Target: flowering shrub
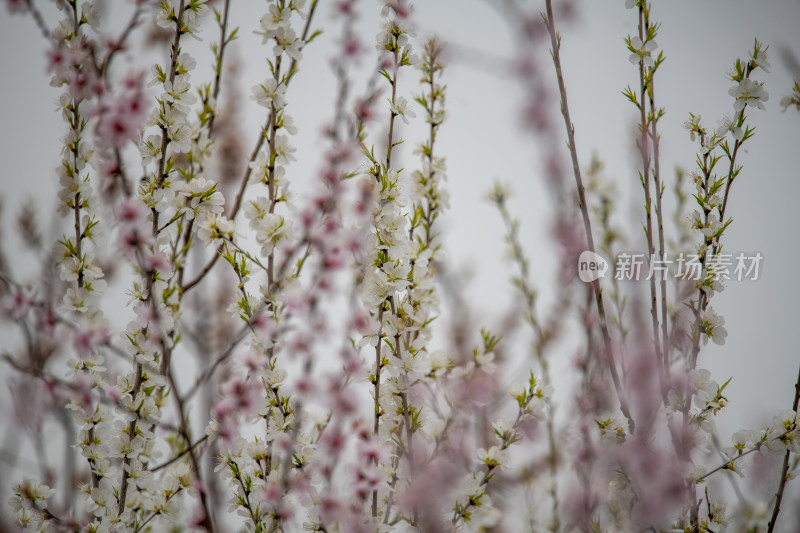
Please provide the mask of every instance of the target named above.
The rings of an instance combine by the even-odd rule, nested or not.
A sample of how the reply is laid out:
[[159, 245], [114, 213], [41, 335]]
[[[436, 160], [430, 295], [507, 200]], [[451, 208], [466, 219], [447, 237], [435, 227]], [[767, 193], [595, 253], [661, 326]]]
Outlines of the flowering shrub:
[[[663, 174], [660, 135], [664, 110], [656, 96], [665, 55], [656, 42], [660, 26], [647, 0], [625, 1], [638, 31], [625, 39], [634, 83], [622, 91], [638, 121], [634, 137], [642, 193], [646, 284], [625, 284], [621, 266], [635, 266], [613, 217], [618, 198], [602, 176], [600, 161], [582, 162], [564, 76], [559, 27], [576, 16], [572, 2], [504, 2], [502, 11], [520, 54], [513, 74], [529, 97], [520, 108], [524, 126], [542, 149], [542, 168], [551, 196], [560, 275], [550, 287], [536, 282], [506, 185], [495, 183], [488, 196], [505, 225], [518, 302], [495, 330], [476, 327], [457, 269], [447, 258], [444, 225], [449, 205], [446, 158], [437, 139], [447, 127], [447, 46], [435, 38], [419, 38], [413, 10], [405, 0], [385, 1], [374, 51], [358, 31], [358, 14], [372, 8], [351, 0], [336, 1], [325, 20], [319, 0], [269, 0], [252, 28], [263, 47], [247, 54], [267, 59], [246, 105], [262, 121], [249, 156], [241, 147], [236, 96], [229, 46], [240, 33], [230, 22], [231, 0], [136, 1], [122, 33], [108, 38], [101, 2], [57, 1], [61, 20], [51, 28], [36, 2], [6, 0], [8, 12], [28, 15], [48, 41], [47, 65], [64, 125], [58, 173], [58, 234], [51, 244], [28, 207], [22, 207], [18, 231], [42, 259], [41, 275], [17, 277], [3, 249], [0, 283], [5, 324], [21, 333], [1, 349], [13, 400], [6, 414], [33, 445], [30, 452], [5, 453], [12, 466], [31, 460], [41, 474], [7, 467], [3, 490], [11, 490], [7, 524], [35, 531], [663, 531], [770, 531], [797, 526], [797, 502], [787, 501], [800, 458], [800, 375], [788, 407], [757, 428], [720, 436], [713, 421], [727, 406], [726, 379], [703, 368], [704, 346], [725, 344], [729, 331], [715, 297], [729, 280], [725, 247], [734, 180], [746, 175], [747, 145], [770, 98], [760, 77], [771, 68], [767, 47], [757, 40], [730, 72], [730, 112], [714, 128], [695, 113], [683, 124], [696, 148], [695, 168], [672, 179]], [[331, 56], [337, 95], [314, 153], [298, 151], [293, 117], [304, 105], [291, 84], [323, 27], [338, 33]], [[294, 162], [302, 158], [318, 162], [313, 184], [296, 194]], [[413, 160], [401, 157], [401, 127], [421, 124]], [[166, 54], [147, 69], [133, 60], [149, 46]], [[553, 362], [562, 353], [574, 359], [571, 376], [555, 376]], [[189, 40], [212, 41], [210, 56], [191, 55]], [[796, 82], [779, 105], [800, 108]], [[366, 84], [354, 78], [360, 64], [375, 62]], [[662, 196], [676, 190], [674, 225]], [[540, 63], [549, 51], [555, 78]], [[616, 258], [616, 275], [609, 275], [605, 258]], [[552, 292], [554, 305], [543, 305], [538, 295]]]

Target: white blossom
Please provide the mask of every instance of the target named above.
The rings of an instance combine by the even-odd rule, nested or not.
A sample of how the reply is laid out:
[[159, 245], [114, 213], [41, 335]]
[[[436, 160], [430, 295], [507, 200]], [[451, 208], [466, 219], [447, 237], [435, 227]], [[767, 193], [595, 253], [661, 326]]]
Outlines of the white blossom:
[[198, 237], [204, 242], [216, 245], [221, 243], [224, 240], [232, 240], [235, 228], [235, 224], [229, 219], [219, 214], [211, 213], [201, 220], [198, 230]]
[[742, 111], [746, 105], [760, 109], [765, 111], [766, 107], [763, 102], [767, 101], [769, 97], [768, 93], [763, 88], [763, 84], [754, 81], [749, 78], [744, 78], [738, 84], [730, 88], [728, 93], [736, 99], [734, 103], [734, 108], [737, 113]]
[[275, 109], [281, 109], [285, 104], [284, 97], [286, 90], [286, 85], [282, 83], [278, 83], [274, 78], [269, 78], [252, 88], [252, 94], [251, 98], [260, 105], [268, 109], [274, 106]]
[[701, 322], [702, 331], [704, 334], [704, 344], [710, 339], [716, 344], [723, 345], [728, 333], [724, 325], [725, 321], [723, 317], [716, 314], [712, 307], [709, 306], [703, 314]]
[[653, 40], [649, 40], [643, 44], [642, 40], [638, 37], [632, 37], [630, 40], [630, 48], [632, 52], [629, 57], [629, 61], [637, 66], [641, 60], [646, 67], [651, 67], [655, 64], [651, 53], [657, 49], [657, 43]]
[[408, 101], [403, 97], [397, 97], [394, 102], [390, 102], [390, 107], [391, 111], [397, 115], [402, 119], [405, 124], [409, 124], [409, 121], [407, 117], [416, 117], [415, 113], [410, 109]]

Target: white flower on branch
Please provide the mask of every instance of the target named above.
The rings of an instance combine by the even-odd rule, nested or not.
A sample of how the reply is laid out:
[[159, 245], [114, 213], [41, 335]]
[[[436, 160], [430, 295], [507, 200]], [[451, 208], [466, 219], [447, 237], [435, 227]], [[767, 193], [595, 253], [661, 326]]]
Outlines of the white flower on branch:
[[281, 8], [272, 2], [269, 8], [269, 12], [262, 16], [260, 20], [262, 31], [254, 31], [255, 35], [262, 35], [262, 44], [266, 44], [268, 40], [274, 38], [280, 29], [288, 26], [291, 14], [291, 10], [287, 8]]
[[497, 446], [492, 446], [487, 450], [482, 448], [478, 449], [477, 454], [479, 460], [486, 465], [493, 467], [504, 467], [508, 462], [508, 455], [506, 451], [502, 450]]
[[174, 82], [165, 81], [163, 85], [165, 93], [160, 97], [163, 101], [168, 102], [180, 109], [182, 112], [187, 113], [190, 106], [197, 102], [197, 96], [194, 94], [192, 86], [189, 81], [189, 75], [180, 75], [175, 77]]
[[712, 307], [708, 307], [702, 316], [701, 325], [702, 332], [704, 335], [704, 343], [707, 343], [710, 338], [715, 344], [723, 345], [728, 334], [727, 330], [724, 326], [725, 322], [724, 318], [716, 313]]
[[390, 102], [390, 108], [392, 112], [397, 115], [402, 119], [405, 124], [409, 124], [409, 121], [407, 117], [416, 117], [416, 115], [410, 107], [408, 101], [403, 97], [397, 97], [394, 102]]
[[201, 221], [198, 230], [198, 236], [202, 241], [216, 246], [222, 243], [223, 241], [232, 239], [235, 228], [234, 222], [220, 214], [211, 213]]
[[211, 214], [220, 214], [223, 212], [224, 200], [222, 193], [217, 190], [217, 184], [211, 181], [201, 177], [196, 177], [187, 183], [176, 185], [175, 189], [185, 200], [187, 209], [185, 213], [189, 220], [195, 218], [202, 219]]
[[251, 98], [260, 105], [268, 109], [272, 106], [276, 109], [281, 109], [285, 104], [284, 97], [286, 90], [286, 85], [277, 81], [272, 78], [270, 78], [252, 88], [252, 94]]
[[769, 97], [768, 93], [763, 88], [763, 84], [750, 79], [749, 77], [741, 80], [738, 84], [730, 88], [728, 93], [736, 99], [734, 103], [734, 108], [737, 113], [742, 111], [746, 105], [763, 110], [767, 110], [763, 102], [767, 101]]
[[260, 197], [254, 201], [248, 203], [244, 208], [246, 217], [249, 221], [249, 225], [256, 233], [256, 240], [261, 246], [261, 254], [265, 257], [269, 255], [281, 241], [290, 237], [291, 233], [291, 222], [280, 215], [270, 212], [270, 201], [265, 197]]
[[760, 68], [769, 74], [771, 67], [771, 65], [768, 60], [768, 56], [766, 50], [758, 50], [754, 57], [752, 61], [756, 68]]
[[277, 135], [275, 141], [275, 160], [277, 164], [285, 165], [295, 160], [294, 153], [297, 149], [290, 144], [287, 136], [283, 135]]
[[56, 491], [34, 479], [28, 479], [14, 487], [14, 496], [8, 501], [11, 505], [16, 513], [18, 523], [30, 529], [39, 530], [47, 526], [43, 526], [44, 521], [50, 521], [46, 512], [47, 504], [46, 500], [54, 494]]
[[275, 38], [276, 44], [273, 49], [273, 54], [277, 57], [281, 55], [284, 51], [292, 60], [299, 61], [302, 59], [302, 50], [304, 43], [296, 34], [294, 30], [289, 27], [280, 27], [275, 34]]
[[141, 140], [139, 144], [139, 149], [142, 160], [142, 165], [146, 166], [157, 159], [160, 155], [161, 147], [161, 137], [157, 135], [149, 135]]
[[628, 60], [635, 65], [638, 65], [641, 60], [646, 67], [651, 67], [655, 64], [651, 53], [657, 49], [657, 44], [653, 39], [643, 43], [639, 37], [631, 37], [629, 46], [631, 53]]
[[176, 124], [169, 127], [168, 132], [170, 141], [169, 145], [170, 149], [177, 153], [187, 153], [191, 150], [192, 132], [192, 128], [187, 124]]
[[720, 122], [719, 127], [715, 133], [715, 136], [722, 137], [729, 132], [731, 133], [735, 140], [742, 141], [744, 134], [744, 130], [738, 126], [736, 120], [725, 114]]
[[394, 287], [388, 282], [386, 274], [379, 270], [369, 272], [365, 278], [362, 285], [362, 299], [365, 305], [369, 308], [375, 308], [379, 305], [394, 292]]

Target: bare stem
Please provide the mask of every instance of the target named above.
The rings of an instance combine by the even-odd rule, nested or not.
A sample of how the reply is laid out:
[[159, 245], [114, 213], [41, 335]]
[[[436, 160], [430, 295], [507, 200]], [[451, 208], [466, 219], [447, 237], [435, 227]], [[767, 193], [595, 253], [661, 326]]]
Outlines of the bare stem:
[[[644, 63], [644, 58], [640, 56], [639, 65], [640, 97], [638, 103], [640, 116], [638, 145], [642, 162], [641, 182], [644, 190], [645, 198], [646, 237], [648, 248], [648, 254], [651, 262], [655, 260], [655, 252], [652, 213], [653, 202], [651, 192], [651, 163], [650, 152], [647, 145], [649, 139], [655, 143], [656, 139], [649, 134], [647, 110], [645, 95], [652, 91], [652, 77], [646, 72], [647, 68]], [[658, 291], [655, 277], [651, 275], [650, 280], [651, 308], [651, 315], [653, 334], [653, 339], [659, 371], [659, 378], [663, 390], [664, 376], [666, 365], [665, 359], [666, 345], [662, 353], [662, 345], [659, 332], [658, 299]], [[639, 38], [643, 43], [647, 41], [649, 21], [645, 13], [646, 5], [640, 3], [638, 28]], [[658, 185], [656, 185], [656, 194], [660, 201]], [[660, 222], [660, 213], [656, 213]], [[651, 97], [651, 107], [652, 105], [652, 92]], [[662, 320], [664, 314], [662, 310]]]
[[[785, 488], [789, 475], [789, 466], [791, 451], [789, 448], [785, 454], [781, 471], [781, 476], [775, 502], [769, 523], [767, 533], [772, 533], [777, 522], [777, 518], [780, 511], [780, 507], [784, 493]], [[798, 407], [800, 404], [800, 369], [799, 367], [798, 374], [795, 386], [795, 393], [792, 409], [797, 416]]]
[[[218, 54], [215, 69], [215, 78], [212, 93], [214, 102], [217, 102], [220, 90], [223, 65], [224, 52], [226, 47], [230, 40], [226, 34], [227, 32], [229, 12], [230, 0], [225, 0], [224, 3], [222, 18], [220, 25], [220, 39], [218, 47]], [[208, 131], [209, 137], [211, 137], [216, 117], [216, 112], [214, 111], [209, 119], [208, 126]]]
[[211, 533], [214, 533], [215, 529], [212, 515], [208, 502], [206, 486], [203, 482], [199, 462], [196, 451], [196, 443], [192, 444], [191, 437], [189, 432], [188, 421], [185, 411], [185, 403], [178, 391], [174, 379], [173, 374], [170, 370], [167, 374], [169, 382], [176, 404], [180, 420], [180, 433], [186, 444], [188, 452], [199, 486], [198, 490], [204, 514], [202, 521], [200, 525]]
[[128, 23], [119, 38], [116, 39], [105, 57], [101, 63], [98, 69], [102, 76], [107, 74], [111, 62], [117, 53], [124, 49], [127, 39], [139, 23], [142, 12], [142, 4], [137, 3], [135, 10]]
[[[556, 32], [551, 0], [546, 0], [546, 12], [545, 21], [551, 40], [552, 57], [556, 72], [561, 100], [561, 109], [565, 124], [569, 147], [579, 200], [579, 206], [582, 214], [588, 250], [594, 253], [595, 249], [592, 233], [591, 222], [585, 196], [585, 189], [582, 180], [575, 141], [574, 129], [569, 112], [566, 88], [562, 71], [560, 56], [560, 37]], [[591, 282], [591, 288], [594, 294], [599, 319], [599, 323], [604, 343], [604, 355], [613, 383], [620, 406], [621, 411], [628, 421], [629, 429], [632, 434], [635, 429], [635, 424], [624, 395], [616, 365], [604, 307], [602, 292], [599, 281], [595, 280]]]

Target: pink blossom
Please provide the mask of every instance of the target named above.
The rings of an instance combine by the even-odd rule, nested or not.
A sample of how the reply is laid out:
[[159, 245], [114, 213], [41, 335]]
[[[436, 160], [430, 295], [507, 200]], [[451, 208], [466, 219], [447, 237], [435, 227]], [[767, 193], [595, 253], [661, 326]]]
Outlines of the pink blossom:
[[352, 434], [356, 436], [359, 440], [364, 441], [369, 440], [373, 436], [372, 429], [365, 424], [363, 420], [356, 419], [352, 421], [351, 430]]
[[139, 221], [145, 218], [147, 214], [147, 211], [144, 205], [138, 200], [130, 198], [125, 198], [116, 206], [115, 213], [118, 220], [123, 223], [131, 224]]
[[88, 323], [83, 323], [76, 331], [73, 337], [73, 345], [76, 351], [80, 354], [84, 354], [92, 352], [98, 346], [108, 341], [109, 337], [108, 331], [104, 328], [96, 324]]
[[22, 287], [13, 287], [10, 295], [6, 296], [4, 303], [6, 308], [15, 320], [20, 320], [26, 317], [30, 310], [34, 308], [36, 303], [33, 290]]
[[60, 47], [54, 47], [47, 50], [46, 54], [47, 56], [47, 70], [53, 73], [60, 78], [64, 78], [68, 72], [69, 68], [69, 59], [67, 55]]
[[[263, 355], [258, 352], [254, 350], [248, 350], [243, 358], [243, 361], [242, 361], [249, 372], [254, 372], [266, 366], [266, 359]], [[258, 317], [263, 319], [262, 315], [258, 315]], [[253, 326], [258, 330], [258, 326]]]
[[476, 407], [488, 404], [498, 393], [497, 383], [495, 377], [481, 370], [477, 370], [472, 374], [464, 377], [463, 381], [457, 385], [458, 397], [461, 405], [468, 408]]
[[26, 13], [27, 9], [27, 0], [6, 0], [7, 9], [10, 14]]
[[337, 13], [342, 15], [351, 16], [355, 13], [353, 10], [354, 0], [338, 0], [335, 5]]
[[146, 234], [133, 227], [128, 227], [121, 230], [118, 234], [118, 243], [117, 245], [121, 253], [126, 257], [130, 259], [134, 259], [138, 251], [147, 245], [148, 241]]
[[158, 317], [155, 311], [149, 303], [145, 302], [141, 302], [136, 305], [134, 310], [139, 318], [138, 323], [142, 329], [150, 328], [151, 324], [155, 330], [159, 330], [157, 322]]
[[350, 58], [355, 58], [359, 56], [363, 50], [361, 42], [354, 36], [350, 36], [343, 44], [342, 48], [344, 56]]
[[42, 380], [25, 377], [10, 383], [16, 422], [36, 436], [41, 430], [44, 419], [48, 412], [53, 398], [52, 389]]
[[191, 516], [191, 525], [196, 528], [202, 528], [206, 524], [207, 520], [206, 514], [203, 506], [198, 504], [194, 506], [194, 510]]
[[310, 397], [314, 395], [318, 388], [316, 383], [314, 379], [309, 375], [302, 375], [298, 380], [295, 385], [295, 389], [300, 396], [306, 397]]
[[245, 416], [252, 413], [260, 404], [260, 399], [263, 395], [263, 387], [259, 380], [255, 379], [233, 379], [227, 384], [225, 398], [231, 404], [231, 408], [236, 414]]
[[523, 32], [526, 38], [531, 41], [537, 41], [546, 38], [548, 35], [548, 30], [541, 16], [537, 13], [523, 18]]
[[384, 4], [389, 7], [394, 11], [397, 18], [401, 19], [405, 19], [409, 17], [411, 13], [411, 7], [408, 5], [406, 0], [389, 0]]
[[370, 462], [380, 463], [387, 460], [387, 455], [377, 438], [373, 436], [366, 440], [360, 441], [357, 445], [357, 450], [360, 462]]
[[328, 452], [333, 454], [334, 456], [339, 454], [343, 449], [346, 442], [346, 438], [337, 428], [333, 427], [334, 428], [328, 428], [323, 435], [322, 442]]
[[339, 389], [338, 384], [335, 389], [331, 393], [331, 398], [334, 410], [344, 416], [349, 416], [355, 414], [358, 410], [359, 404], [358, 400], [353, 391], [348, 388]]
[[536, 133], [543, 133], [552, 129], [553, 125], [550, 115], [551, 103], [548, 92], [540, 88], [526, 101], [522, 115], [525, 127]]
[[226, 418], [233, 410], [233, 406], [230, 401], [226, 399], [214, 405], [213, 412], [215, 417], [221, 420]]
[[340, 513], [342, 512], [342, 505], [336, 496], [328, 494], [321, 498], [319, 509], [320, 516], [327, 522], [338, 521]]
[[635, 511], [642, 524], [666, 524], [676, 511], [684, 505], [687, 495], [685, 481], [688, 469], [688, 463], [682, 463], [671, 454], [663, 452], [653, 447], [651, 443], [646, 443], [637, 439], [625, 445], [619, 452], [618, 458], [624, 465], [625, 470], [628, 474], [639, 497]]
[[153, 253], [148, 250], [145, 250], [143, 263], [146, 270], [150, 272], [157, 271], [168, 278], [172, 271], [172, 265], [162, 252]]
[[264, 499], [267, 503], [274, 504], [278, 503], [280, 501], [282, 494], [282, 490], [280, 485], [276, 483], [270, 483], [265, 487], [264, 494]]
[[372, 107], [374, 102], [370, 99], [360, 99], [356, 101], [355, 108], [355, 114], [358, 120], [365, 123], [372, 121], [375, 117], [375, 115]]
[[370, 495], [375, 488], [377, 487], [381, 480], [380, 472], [378, 470], [377, 466], [373, 464], [364, 464], [356, 468], [354, 475], [355, 480], [353, 486], [354, 491], [357, 497], [363, 499]]
[[143, 74], [129, 75], [123, 82], [121, 88], [116, 94], [112, 93], [105, 95], [99, 113], [99, 120], [96, 127], [97, 145], [101, 147], [118, 149], [124, 147], [127, 143], [138, 139], [147, 116], [148, 107], [146, 95], [143, 88]]
[[280, 521], [287, 521], [291, 520], [295, 513], [292, 508], [285, 505], [281, 505], [275, 512], [276, 519]]
[[285, 433], [280, 433], [275, 437], [274, 444], [277, 449], [282, 451], [288, 453], [292, 450], [293, 446], [293, 442], [291, 436]]

